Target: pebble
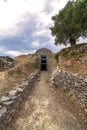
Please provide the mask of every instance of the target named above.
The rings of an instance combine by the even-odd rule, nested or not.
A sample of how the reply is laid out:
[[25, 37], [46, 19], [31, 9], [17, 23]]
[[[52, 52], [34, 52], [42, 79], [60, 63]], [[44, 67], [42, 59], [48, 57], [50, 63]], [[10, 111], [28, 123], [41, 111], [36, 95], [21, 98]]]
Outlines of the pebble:
[[86, 122], [87, 122], [87, 120], [83, 121]]
[[83, 120], [86, 118], [82, 117], [82, 121]]
[[79, 113], [79, 116], [81, 116], [81, 113]]
[[87, 78], [85, 78], [84, 81], [85, 82], [87, 83]]
[[87, 107], [85, 110], [86, 114], [87, 112]]

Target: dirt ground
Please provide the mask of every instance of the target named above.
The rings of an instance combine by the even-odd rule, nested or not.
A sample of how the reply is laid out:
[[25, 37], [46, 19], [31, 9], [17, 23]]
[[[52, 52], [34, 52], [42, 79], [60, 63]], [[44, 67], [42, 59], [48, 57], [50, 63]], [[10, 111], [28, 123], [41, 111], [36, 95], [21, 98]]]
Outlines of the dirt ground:
[[41, 72], [39, 77], [32, 88], [31, 93], [30, 91], [29, 96], [25, 102], [23, 102], [21, 106], [19, 111], [15, 117], [9, 125], [5, 130], [87, 130], [87, 117], [84, 112], [84, 111], [79, 105], [76, 101], [75, 99], [68, 97], [66, 93], [60, 88], [56, 88], [51, 85], [49, 81], [50, 74], [47, 72]]

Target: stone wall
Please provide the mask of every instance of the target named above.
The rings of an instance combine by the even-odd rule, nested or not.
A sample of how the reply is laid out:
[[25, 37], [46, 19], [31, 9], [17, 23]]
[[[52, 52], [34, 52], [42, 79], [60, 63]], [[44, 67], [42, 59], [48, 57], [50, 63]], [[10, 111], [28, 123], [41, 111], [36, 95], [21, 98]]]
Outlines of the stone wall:
[[24, 80], [22, 84], [15, 89], [10, 91], [7, 95], [1, 97], [0, 100], [0, 130], [5, 130], [6, 126], [7, 125], [11, 122], [12, 116], [13, 118], [16, 112], [17, 112], [19, 108], [21, 103], [22, 103], [24, 99], [27, 99], [25, 98], [29, 95], [29, 91], [31, 90], [33, 84], [39, 73], [39, 71], [36, 72], [30, 76], [25, 80]]
[[54, 73], [53, 71], [52, 78], [51, 77], [53, 85], [57, 87], [61, 87], [65, 89], [69, 89], [70, 90], [70, 94], [75, 96], [76, 98], [84, 108], [87, 108], [87, 77], [84, 77], [84, 78], [77, 74], [71, 73], [66, 70], [65, 70], [61, 68], [57, 67], [57, 69], [55, 71]]

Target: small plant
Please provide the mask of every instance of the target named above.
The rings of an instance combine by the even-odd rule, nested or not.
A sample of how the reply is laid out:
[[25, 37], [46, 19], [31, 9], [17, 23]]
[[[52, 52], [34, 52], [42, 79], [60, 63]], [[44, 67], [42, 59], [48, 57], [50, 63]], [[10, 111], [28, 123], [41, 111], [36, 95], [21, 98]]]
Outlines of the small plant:
[[74, 51], [72, 54], [71, 52], [71, 57], [75, 57], [77, 55]]
[[23, 72], [19, 69], [17, 69], [16, 72], [16, 74], [21, 74]]
[[58, 64], [59, 61], [59, 57], [58, 54], [55, 54], [55, 58]]
[[13, 70], [9, 70], [8, 73], [10, 75], [12, 75], [16, 72]]

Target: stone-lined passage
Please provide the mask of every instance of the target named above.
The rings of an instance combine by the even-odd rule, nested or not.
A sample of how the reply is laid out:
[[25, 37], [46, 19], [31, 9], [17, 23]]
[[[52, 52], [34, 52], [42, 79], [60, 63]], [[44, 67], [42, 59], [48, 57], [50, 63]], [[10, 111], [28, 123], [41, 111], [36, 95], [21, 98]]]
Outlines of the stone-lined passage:
[[2, 96], [0, 99], [0, 130], [5, 130], [6, 126], [6, 125], [10, 123], [12, 118], [18, 110], [20, 106], [20, 105], [26, 97], [28, 97], [30, 89], [31, 89], [33, 84], [35, 80], [39, 74], [39, 71], [36, 72], [23, 81], [23, 83], [15, 89], [10, 91], [6, 96]]

